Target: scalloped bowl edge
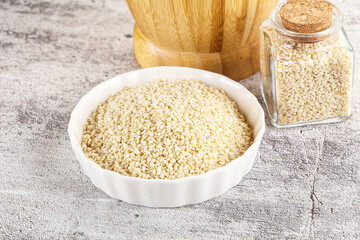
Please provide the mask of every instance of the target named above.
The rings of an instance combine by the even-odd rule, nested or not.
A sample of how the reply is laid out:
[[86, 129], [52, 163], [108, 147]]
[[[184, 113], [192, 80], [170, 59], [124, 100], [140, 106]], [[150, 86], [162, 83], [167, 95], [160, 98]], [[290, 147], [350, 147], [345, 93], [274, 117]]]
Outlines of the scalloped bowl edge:
[[[218, 196], [222, 194], [239, 183], [252, 167], [265, 130], [264, 112], [255, 96], [240, 84], [222, 75], [202, 70], [182, 67], [154, 67], [128, 72], [114, 77], [96, 86], [81, 98], [71, 114], [68, 129], [71, 145], [83, 170], [95, 186], [104, 191], [109, 196], [131, 204], [153, 207], [176, 207], [199, 203]], [[107, 99], [109, 95], [118, 92], [126, 86], [134, 87], [158, 79], [169, 79], [173, 80], [188, 79], [196, 79], [208, 85], [223, 89], [238, 105], [240, 109], [245, 115], [254, 132], [254, 141], [244, 154], [224, 166], [201, 175], [187, 177], [174, 180], [146, 179], [124, 176], [118, 173], [104, 169], [91, 160], [85, 157], [81, 147], [82, 128], [91, 112], [96, 109], [99, 103]]]

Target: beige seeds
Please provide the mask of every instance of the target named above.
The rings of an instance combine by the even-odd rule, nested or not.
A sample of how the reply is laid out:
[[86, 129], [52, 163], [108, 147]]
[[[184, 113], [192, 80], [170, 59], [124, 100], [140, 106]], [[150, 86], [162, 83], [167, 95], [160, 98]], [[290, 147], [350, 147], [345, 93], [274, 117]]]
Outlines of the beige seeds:
[[98, 107], [89, 117], [87, 122], [84, 126], [82, 140], [82, 147], [86, 156], [94, 161], [103, 168], [117, 172], [123, 175], [151, 179], [175, 179], [194, 175], [198, 175], [223, 166], [243, 154], [252, 142], [252, 130], [239, 110], [237, 104], [228, 98], [224, 91], [206, 85], [194, 80], [171, 81], [167, 80], [159, 80], [132, 88], [126, 88], [111, 96], [104, 102], [100, 103]]
[[[324, 41], [312, 43], [297, 43], [278, 36], [273, 28], [268, 27], [263, 30], [266, 37], [262, 39], [263, 49], [261, 56], [261, 60], [264, 91], [269, 109], [274, 109], [271, 98], [271, 82], [273, 78], [270, 75], [271, 64], [273, 64], [275, 84], [275, 106], [277, 109], [277, 123], [281, 125], [301, 123], [329, 119], [339, 117], [348, 117], [351, 113], [351, 97], [353, 62], [353, 57], [350, 51], [342, 47], [344, 41], [342, 36], [334, 36]], [[270, 52], [274, 55], [270, 58], [276, 60], [272, 63], [269, 61], [270, 57], [265, 54]]]

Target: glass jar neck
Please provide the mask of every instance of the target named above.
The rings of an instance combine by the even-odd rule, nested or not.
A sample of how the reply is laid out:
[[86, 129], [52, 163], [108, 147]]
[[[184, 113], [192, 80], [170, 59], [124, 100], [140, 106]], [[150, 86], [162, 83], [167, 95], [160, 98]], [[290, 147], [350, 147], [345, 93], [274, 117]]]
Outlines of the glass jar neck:
[[334, 4], [330, 3], [333, 9], [333, 13], [332, 22], [329, 28], [323, 31], [314, 33], [301, 33], [295, 32], [288, 30], [283, 26], [281, 18], [279, 14], [279, 11], [281, 8], [287, 1], [284, 1], [283, 4], [279, 4], [272, 12], [270, 18], [272, 26], [277, 33], [291, 41], [302, 43], [314, 43], [326, 40], [337, 34], [341, 28], [343, 24], [343, 17], [342, 13], [339, 8], [337, 8]]

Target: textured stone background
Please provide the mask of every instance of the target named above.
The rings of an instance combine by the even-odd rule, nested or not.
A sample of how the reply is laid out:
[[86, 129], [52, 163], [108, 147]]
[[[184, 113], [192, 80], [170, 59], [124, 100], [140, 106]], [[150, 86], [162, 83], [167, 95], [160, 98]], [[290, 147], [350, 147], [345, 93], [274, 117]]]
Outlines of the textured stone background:
[[[0, 239], [116, 239], [191, 239], [199, 237], [211, 239], [261, 239], [360, 239], [360, 85], [358, 81], [360, 74], [360, 65], [356, 64], [355, 112], [351, 119], [342, 123], [277, 130], [270, 126], [267, 118], [267, 129], [258, 158], [250, 174], [238, 185], [221, 196], [201, 204], [173, 209], [152, 209], [130, 205], [109, 197], [92, 185], [81, 169], [71, 149], [66, 129], [70, 114], [80, 97], [97, 84], [115, 75], [139, 68], [134, 58], [132, 48], [132, 31], [133, 21], [123, 0], [51, 0], [0, 0]], [[337, 0], [345, 15], [345, 27], [355, 48], [360, 50], [360, 1]], [[260, 99], [258, 74], [241, 82]]]

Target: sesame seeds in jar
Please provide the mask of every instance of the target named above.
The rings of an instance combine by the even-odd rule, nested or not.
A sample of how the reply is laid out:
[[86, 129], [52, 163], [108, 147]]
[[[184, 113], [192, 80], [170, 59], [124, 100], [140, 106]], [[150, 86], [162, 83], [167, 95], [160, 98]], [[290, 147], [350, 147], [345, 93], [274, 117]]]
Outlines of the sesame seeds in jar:
[[[273, 125], [279, 127], [294, 126], [317, 123], [331, 122], [344, 120], [351, 115], [351, 93], [353, 78], [353, 64], [354, 54], [350, 43], [342, 27], [342, 15], [338, 8], [326, 1], [302, 0], [291, 0], [274, 10], [271, 20], [266, 20], [261, 27], [262, 34], [261, 39], [260, 58], [262, 81], [262, 93]], [[325, 19], [312, 18], [309, 14], [321, 14], [322, 11], [327, 11], [331, 8], [332, 18], [330, 23]], [[297, 17], [302, 21], [296, 22]], [[317, 33], [316, 29], [323, 29]], [[323, 25], [330, 26], [324, 29]], [[321, 4], [322, 8], [316, 9]], [[322, 16], [328, 16], [326, 12]], [[304, 20], [308, 19], [308, 24]], [[283, 26], [288, 26], [288, 29]]]

